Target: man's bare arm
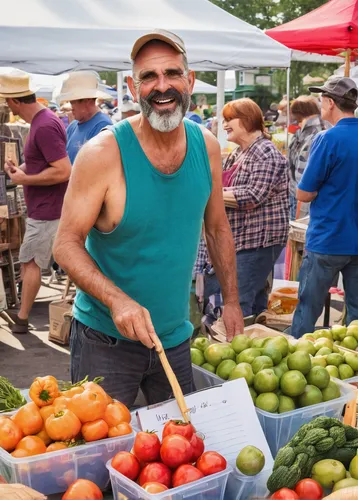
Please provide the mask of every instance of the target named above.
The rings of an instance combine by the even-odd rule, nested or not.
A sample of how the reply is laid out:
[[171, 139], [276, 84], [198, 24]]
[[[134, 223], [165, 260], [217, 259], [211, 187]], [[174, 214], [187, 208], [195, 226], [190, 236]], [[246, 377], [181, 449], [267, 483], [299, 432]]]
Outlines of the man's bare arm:
[[221, 154], [220, 147], [214, 136], [208, 132], [205, 136], [209, 157], [212, 175], [212, 192], [205, 211], [205, 232], [208, 251], [220, 283], [224, 300], [224, 322], [226, 315], [227, 321], [225, 324], [229, 340], [238, 333], [242, 333], [243, 327], [243, 320], [239, 302], [238, 287], [236, 265], [236, 253], [231, 229], [226, 215], [223, 198], [222, 183], [222, 177]]
[[26, 165], [22, 164], [20, 167], [16, 167], [9, 161], [6, 162], [5, 169], [14, 183], [22, 185], [49, 186], [65, 182], [69, 179], [71, 172], [71, 165], [68, 156], [67, 156], [59, 160], [51, 163], [50, 162], [51, 168], [47, 168], [38, 174], [32, 175], [26, 175]]
[[54, 246], [54, 258], [80, 289], [97, 299], [110, 309], [114, 321], [121, 334], [133, 340], [139, 340], [150, 348], [154, 345], [151, 336], [155, 333], [148, 311], [130, 298], [109, 279], [104, 276], [85, 249], [85, 241], [89, 231], [95, 225], [113, 177], [114, 170], [120, 168], [121, 162], [119, 151], [111, 132], [104, 132], [87, 143], [80, 151], [75, 161], [68, 189], [65, 198], [59, 227]]
[[317, 196], [318, 193], [316, 192], [310, 192], [304, 191], [300, 189], [297, 189], [296, 192], [296, 197], [298, 201], [305, 202], [310, 202], [314, 200]]

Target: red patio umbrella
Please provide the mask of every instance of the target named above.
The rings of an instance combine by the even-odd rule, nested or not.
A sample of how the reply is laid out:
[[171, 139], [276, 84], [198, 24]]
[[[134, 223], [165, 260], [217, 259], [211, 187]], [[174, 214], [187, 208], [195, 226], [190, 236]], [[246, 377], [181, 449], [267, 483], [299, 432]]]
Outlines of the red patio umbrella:
[[287, 23], [268, 30], [267, 29], [266, 34], [284, 45], [295, 50], [330, 55], [345, 55], [346, 61], [345, 75], [349, 77], [350, 60], [358, 56], [358, 0], [330, 0], [329, 2], [307, 14]]

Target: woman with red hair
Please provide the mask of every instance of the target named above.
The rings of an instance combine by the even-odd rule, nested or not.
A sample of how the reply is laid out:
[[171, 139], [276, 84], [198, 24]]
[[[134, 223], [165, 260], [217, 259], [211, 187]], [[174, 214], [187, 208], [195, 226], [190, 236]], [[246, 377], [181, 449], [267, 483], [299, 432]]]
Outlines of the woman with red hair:
[[[288, 167], [286, 160], [271, 141], [265, 131], [263, 115], [258, 105], [250, 99], [244, 98], [227, 103], [223, 109], [223, 125], [229, 141], [239, 145], [226, 160], [223, 175], [223, 193], [227, 215], [233, 234], [236, 248], [238, 280], [240, 303], [244, 316], [257, 315], [267, 308], [268, 297], [266, 287], [267, 279], [287, 242], [289, 223]], [[215, 274], [211, 271], [204, 276], [204, 292], [206, 300], [210, 295], [220, 292], [220, 286]]]

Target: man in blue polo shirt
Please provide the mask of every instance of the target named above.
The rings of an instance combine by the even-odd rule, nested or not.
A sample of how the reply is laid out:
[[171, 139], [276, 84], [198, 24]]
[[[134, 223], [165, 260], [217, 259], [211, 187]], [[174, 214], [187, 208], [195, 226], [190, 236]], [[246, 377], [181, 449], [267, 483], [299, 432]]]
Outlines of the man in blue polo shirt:
[[63, 83], [60, 96], [61, 102], [70, 101], [72, 108], [72, 112], [75, 118], [67, 128], [67, 153], [72, 164], [73, 164], [79, 150], [85, 142], [96, 136], [102, 129], [113, 123], [107, 114], [102, 112], [96, 104], [96, 98], [107, 99], [111, 97], [99, 90], [99, 82], [95, 73], [90, 71], [78, 71], [69, 74]]
[[335, 127], [317, 135], [312, 144], [307, 166], [297, 190], [297, 199], [303, 202], [311, 202], [310, 221], [306, 237], [306, 252], [300, 272], [299, 301], [294, 317], [291, 332], [297, 339], [305, 333], [312, 332], [318, 319], [322, 312], [327, 293], [341, 271], [343, 277], [347, 314], [347, 324], [358, 317], [358, 120], [353, 116], [357, 106], [358, 91], [355, 82], [348, 78], [332, 77], [321, 87], [310, 87], [309, 91], [322, 94], [322, 119], [330, 122]]

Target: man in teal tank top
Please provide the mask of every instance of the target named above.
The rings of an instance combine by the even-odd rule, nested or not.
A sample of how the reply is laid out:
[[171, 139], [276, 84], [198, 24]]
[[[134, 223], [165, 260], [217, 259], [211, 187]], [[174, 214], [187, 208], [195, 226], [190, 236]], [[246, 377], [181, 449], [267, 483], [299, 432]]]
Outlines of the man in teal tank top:
[[159, 338], [184, 393], [194, 391], [190, 354], [190, 339], [193, 328], [189, 320], [189, 299], [192, 272], [204, 219], [207, 245], [221, 285], [225, 304], [223, 316], [229, 341], [243, 330], [243, 321], [238, 298], [234, 245], [222, 198], [220, 146], [213, 135], [184, 117], [188, 109], [195, 79], [195, 73], [189, 70], [183, 41], [172, 33], [158, 30], [138, 38], [132, 49], [133, 78], [128, 78], [129, 87], [141, 109], [141, 114], [121, 122], [101, 133], [82, 147], [75, 161], [54, 249], [55, 259], [68, 273], [78, 287], [71, 331], [71, 376], [73, 383], [84, 377], [104, 376], [104, 389], [131, 408], [141, 388], [149, 405], [166, 400], [173, 395], [154, 347], [155, 338]]

